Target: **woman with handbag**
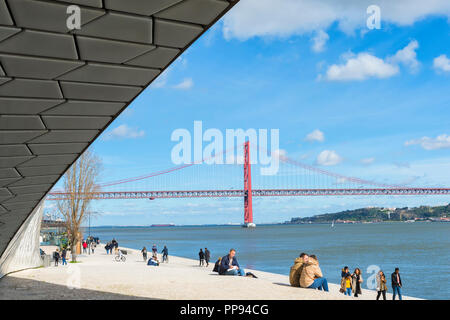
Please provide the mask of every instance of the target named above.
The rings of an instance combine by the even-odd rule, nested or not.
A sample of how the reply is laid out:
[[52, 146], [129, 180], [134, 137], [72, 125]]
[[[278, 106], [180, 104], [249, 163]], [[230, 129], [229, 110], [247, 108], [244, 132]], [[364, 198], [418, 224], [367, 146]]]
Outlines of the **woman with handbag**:
[[383, 296], [383, 300], [386, 300], [387, 285], [386, 284], [386, 278], [383, 271], [380, 270], [377, 275], [376, 279], [377, 283], [377, 295], [376, 300], [379, 300], [381, 293]]
[[352, 291], [354, 292], [354, 296], [357, 297], [358, 297], [359, 294], [362, 294], [361, 288], [361, 284], [363, 281], [362, 275], [361, 274], [361, 270], [358, 268], [357, 267], [352, 275]]

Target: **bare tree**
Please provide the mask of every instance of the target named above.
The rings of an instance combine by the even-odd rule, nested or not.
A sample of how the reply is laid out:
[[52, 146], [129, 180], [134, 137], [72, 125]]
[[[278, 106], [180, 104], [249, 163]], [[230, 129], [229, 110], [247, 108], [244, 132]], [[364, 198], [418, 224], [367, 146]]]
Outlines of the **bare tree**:
[[76, 161], [63, 176], [63, 185], [65, 196], [57, 202], [57, 207], [65, 222], [72, 257], [72, 261], [76, 262], [76, 247], [81, 230], [81, 226], [88, 213], [89, 208], [92, 198], [92, 193], [100, 190], [97, 183], [101, 166], [100, 159], [87, 149]]

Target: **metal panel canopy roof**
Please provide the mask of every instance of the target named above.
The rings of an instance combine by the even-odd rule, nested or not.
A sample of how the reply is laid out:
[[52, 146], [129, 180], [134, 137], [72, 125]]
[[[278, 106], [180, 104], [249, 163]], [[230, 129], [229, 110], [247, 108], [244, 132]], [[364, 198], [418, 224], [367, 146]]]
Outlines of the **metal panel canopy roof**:
[[[192, 43], [234, 5], [239, 0], [4, 0], [0, 0], [0, 256], [13, 236], [39, 202], [68, 168], [95, 139], [126, 107], [145, 88]], [[67, 9], [71, 4], [80, 7], [81, 26], [80, 30], [69, 30], [66, 23], [69, 16]]]

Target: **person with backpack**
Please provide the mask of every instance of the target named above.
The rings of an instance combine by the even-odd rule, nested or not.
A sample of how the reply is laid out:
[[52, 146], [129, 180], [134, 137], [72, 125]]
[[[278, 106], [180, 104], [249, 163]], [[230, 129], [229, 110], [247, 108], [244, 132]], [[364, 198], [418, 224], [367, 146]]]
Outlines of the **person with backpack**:
[[200, 247], [200, 250], [198, 254], [199, 256], [199, 266], [203, 266], [204, 265], [205, 255], [202, 249]]

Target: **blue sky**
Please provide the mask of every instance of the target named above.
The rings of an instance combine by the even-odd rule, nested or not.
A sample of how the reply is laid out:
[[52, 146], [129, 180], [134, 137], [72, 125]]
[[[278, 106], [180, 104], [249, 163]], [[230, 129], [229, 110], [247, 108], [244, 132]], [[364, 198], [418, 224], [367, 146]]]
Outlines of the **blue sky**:
[[[171, 133], [179, 127], [192, 131], [194, 121], [202, 120], [204, 129], [215, 128], [224, 131], [229, 128], [279, 129], [281, 151], [291, 158], [337, 173], [388, 183], [418, 186], [450, 186], [450, 6], [447, 1], [438, 1], [431, 7], [418, 2], [410, 7], [399, 7], [381, 0], [381, 29], [370, 30], [365, 26], [367, 1], [348, 1], [337, 7], [330, 0], [302, 1], [282, 0], [276, 9], [271, 1], [243, 0], [190, 48], [127, 108], [91, 147], [103, 160], [102, 182], [136, 176], [171, 167], [171, 150], [176, 143], [170, 140]], [[97, 225], [141, 225], [157, 223], [189, 224], [243, 222], [243, 199], [183, 199], [179, 200], [145, 200], [101, 201], [94, 203], [93, 210], [102, 213], [93, 223]], [[450, 201], [447, 197], [334, 197], [282, 199], [274, 198], [254, 199], [255, 223], [282, 221], [295, 217], [367, 206], [413, 206], [423, 204], [442, 204]], [[212, 168], [188, 174], [183, 179], [206, 179]], [[207, 181], [207, 187], [223, 187], [224, 181]], [[232, 169], [235, 181], [239, 180], [240, 170]], [[175, 188], [182, 178], [173, 178], [171, 187]], [[143, 187], [122, 185], [123, 189]]]

